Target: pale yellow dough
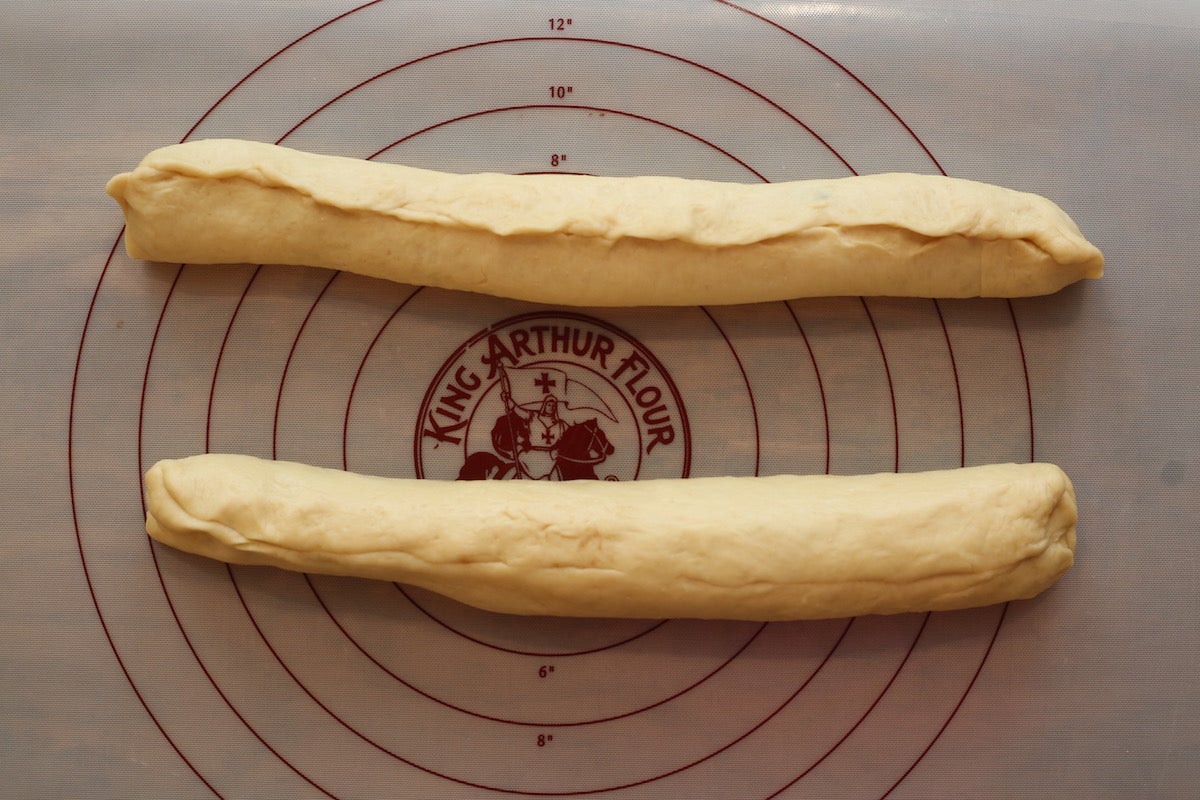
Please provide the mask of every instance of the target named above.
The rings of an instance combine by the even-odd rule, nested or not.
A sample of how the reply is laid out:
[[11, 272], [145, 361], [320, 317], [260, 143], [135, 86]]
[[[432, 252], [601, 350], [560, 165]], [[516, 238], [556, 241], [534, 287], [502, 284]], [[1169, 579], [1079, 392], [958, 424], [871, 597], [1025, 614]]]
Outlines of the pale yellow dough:
[[1073, 563], [1077, 511], [1071, 482], [1059, 468], [1048, 464], [1009, 464], [910, 474], [672, 479], [628, 482], [444, 481], [390, 479], [235, 455], [205, 455], [159, 462], [146, 474], [147, 530], [153, 538], [180, 549], [229, 562], [396, 581], [421, 586], [483, 609], [525, 615], [656, 618], [669, 617], [783, 620], [964, 608], [1032, 597], [1053, 584]]
[[886, 174], [837, 179], [749, 185], [664, 177], [613, 178], [567, 175], [452, 174], [345, 158], [310, 154], [272, 145], [238, 140], [206, 140], [166, 147], [150, 153], [133, 172], [115, 176], [106, 187], [125, 212], [127, 252], [134, 258], [183, 263], [274, 263], [333, 268], [396, 281], [563, 305], [614, 306], [729, 304], [822, 296], [1016, 297], [1052, 293], [1080, 279], [1101, 277], [1104, 258], [1057, 205], [1039, 196], [965, 180], [913, 174]]

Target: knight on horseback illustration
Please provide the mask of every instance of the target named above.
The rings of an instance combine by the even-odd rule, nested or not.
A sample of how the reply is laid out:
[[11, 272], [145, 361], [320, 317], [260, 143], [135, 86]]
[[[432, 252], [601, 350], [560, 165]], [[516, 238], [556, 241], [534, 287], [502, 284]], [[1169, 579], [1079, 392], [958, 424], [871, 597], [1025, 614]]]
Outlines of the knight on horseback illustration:
[[500, 382], [504, 413], [496, 419], [491, 431], [492, 452], [480, 451], [469, 454], [459, 472], [458, 480], [507, 480], [516, 479], [549, 480], [599, 479], [594, 468], [615, 451], [598, 420], [601, 415], [616, 423], [615, 415], [597, 395], [559, 369], [536, 365], [528, 367], [501, 367]]

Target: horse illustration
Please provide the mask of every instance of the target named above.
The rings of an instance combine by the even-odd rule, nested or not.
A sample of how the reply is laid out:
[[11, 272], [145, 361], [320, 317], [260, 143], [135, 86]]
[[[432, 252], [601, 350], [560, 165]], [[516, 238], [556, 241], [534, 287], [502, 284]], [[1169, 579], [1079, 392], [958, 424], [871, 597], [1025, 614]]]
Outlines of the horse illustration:
[[595, 468], [616, 450], [595, 418], [568, 426], [556, 443], [553, 449], [545, 452], [553, 459], [553, 466], [543, 475], [529, 473], [521, 458], [522, 454], [538, 450], [529, 444], [528, 421], [518, 414], [509, 413], [498, 418], [491, 432], [492, 444], [495, 452], [479, 451], [468, 455], [459, 471], [457, 480], [497, 480], [530, 479], [561, 480], [598, 479]]
[[562, 436], [558, 444], [558, 454], [556, 462], [561, 480], [598, 479], [594, 467], [616, 451], [595, 418], [569, 426]]
[[478, 451], [469, 455], [465, 460], [456, 479], [460, 481], [475, 480], [502, 480], [511, 478], [515, 462], [507, 461], [488, 451]]

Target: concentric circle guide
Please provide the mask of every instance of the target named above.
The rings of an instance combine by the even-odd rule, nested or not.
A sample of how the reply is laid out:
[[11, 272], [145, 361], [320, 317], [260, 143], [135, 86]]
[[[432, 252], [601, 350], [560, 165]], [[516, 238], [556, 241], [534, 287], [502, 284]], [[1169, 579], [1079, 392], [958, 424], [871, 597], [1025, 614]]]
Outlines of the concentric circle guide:
[[[568, 621], [497, 617], [406, 587], [204, 563], [155, 545], [137, 531], [141, 474], [157, 458], [235, 447], [267, 457], [303, 459], [376, 474], [412, 475], [415, 411], [441, 364], [474, 335], [531, 313], [526, 304], [374, 282], [346, 274], [265, 266], [139, 270], [118, 251], [119, 235], [105, 259], [82, 327], [70, 407], [68, 458], [72, 511], [83, 571], [104, 633], [135, 697], [181, 761], [213, 797], [238, 797], [251, 784], [228, 765], [231, 751], [250, 746], [257, 773], [287, 790], [336, 798], [406, 786], [443, 796], [680, 796], [696, 785], [771, 797], [799, 796], [853, 775], [857, 797], [887, 797], [922, 765], [967, 699], [996, 644], [1007, 606], [960, 613], [770, 625], [687, 621]], [[655, 316], [634, 310], [562, 311], [561, 323], [615, 331], [651, 352], [681, 397], [670, 424], [689, 426], [691, 474], [911, 469], [1033, 456], [1032, 402], [1023, 343], [1012, 303], [851, 299], [767, 304], [761, 308], [695, 308]], [[477, 37], [378, 65], [312, 105], [292, 108], [277, 143], [315, 145], [348, 114], [368, 121], [351, 136], [364, 159], [434, 161], [486, 146], [498, 169], [539, 172], [530, 153], [541, 147], [544, 171], [635, 171], [649, 158], [679, 175], [697, 171], [739, 180], [783, 179], [762, 154], [772, 147], [680, 102], [610, 96], [575, 83], [546, 80], [543, 100], [519, 91], [449, 103], [436, 119], [406, 126], [403, 112], [380, 125], [378, 100], [413, 74], [465, 81], [479, 64], [526, 65], [532, 82], [545, 76], [520, 54], [622, 74], [648, 66], [804, 146], [802, 161], [858, 173], [843, 130], [825, 131], [767, 81], [639, 32], [589, 29], [583, 6], [578, 14], [540, 20], [550, 32]], [[919, 137], [879, 95], [838, 61], [785, 24], [723, 0], [715, 0], [722, 22], [792, 49], [781, 60], [824, 65], [852, 94], [842, 98], [893, 124], [896, 160], [945, 171]], [[394, 26], [404, 11], [376, 0], [333, 18], [280, 49], [225, 92], [185, 135], [244, 135], [227, 109], [272, 81], [288, 81], [306, 52], [354, 26]], [[113, 298], [131, 291], [159, 309], [124, 340], [106, 335]], [[541, 359], [606, 393], [632, 392], [593, 349], [591, 365]], [[861, 747], [874, 747], [881, 768], [865, 775], [845, 771]], [[953, 669], [937, 661], [933, 640], [958, 655]], [[1005, 343], [988, 339], [998, 325], [1012, 330]], [[573, 144], [543, 147], [567, 131]], [[120, 503], [104, 505], [95, 498], [115, 493]], [[930, 690], [927, 672], [944, 673]]]

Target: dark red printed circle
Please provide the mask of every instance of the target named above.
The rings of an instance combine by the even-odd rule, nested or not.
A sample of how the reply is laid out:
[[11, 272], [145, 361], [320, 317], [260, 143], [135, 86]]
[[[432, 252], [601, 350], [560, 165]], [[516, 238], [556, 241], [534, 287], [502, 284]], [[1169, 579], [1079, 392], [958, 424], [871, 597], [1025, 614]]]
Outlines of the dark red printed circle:
[[643, 343], [608, 322], [579, 313], [560, 311], [523, 314], [496, 322], [457, 347], [429, 383], [417, 416], [414, 438], [415, 477], [448, 480], [633, 480], [640, 478], [689, 477], [691, 466], [691, 432], [686, 409], [676, 384], [662, 364]]

